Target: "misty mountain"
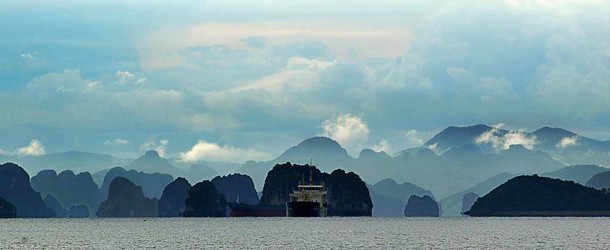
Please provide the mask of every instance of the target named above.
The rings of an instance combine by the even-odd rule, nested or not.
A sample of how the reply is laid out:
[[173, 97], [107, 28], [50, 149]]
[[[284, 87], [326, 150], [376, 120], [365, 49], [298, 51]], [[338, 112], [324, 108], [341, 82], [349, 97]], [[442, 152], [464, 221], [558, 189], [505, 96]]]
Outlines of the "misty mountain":
[[[216, 173], [212, 176], [208, 178], [203, 179], [210, 179], [216, 176], [224, 175], [228, 175], [234, 173], [244, 165], [242, 164], [230, 162], [226, 162], [218, 161], [220, 162], [210, 161], [184, 162], [180, 161], [179, 159], [173, 158], [167, 158], [172, 164], [180, 169], [186, 170], [186, 175], [189, 175], [188, 171], [195, 166], [205, 166], [205, 168], [211, 168], [212, 171]], [[192, 183], [197, 183], [202, 180], [198, 180]], [[207, 169], [206, 172], [210, 169]]]
[[70, 170], [77, 172], [95, 172], [117, 166], [121, 166], [131, 162], [131, 160], [118, 158], [109, 155], [93, 153], [73, 151], [69, 151], [69, 152], [50, 154], [39, 156], [28, 156], [0, 155], [0, 162], [13, 162], [21, 166], [32, 176], [42, 170], [49, 169], [59, 172]]
[[[517, 175], [515, 174], [502, 173], [477, 184], [467, 189], [449, 196], [440, 201], [443, 209], [443, 216], [460, 216], [463, 196], [468, 193], [474, 193], [482, 197], [498, 186]], [[541, 176], [554, 178], [571, 181], [584, 185], [590, 179], [597, 174], [607, 171], [609, 169], [594, 165], [576, 165], [563, 168], [555, 171], [539, 174]]]
[[96, 211], [102, 201], [102, 198], [98, 187], [94, 182], [91, 175], [87, 172], [76, 174], [72, 171], [68, 170], [62, 172], [58, 174], [53, 170], [43, 170], [31, 178], [31, 184], [33, 189], [38, 192], [44, 197], [51, 195], [64, 208], [69, 208], [76, 205], [85, 205], [89, 211]]
[[[492, 127], [485, 125], [478, 124], [480, 125], [469, 126], [467, 127], [459, 127], [451, 126], [437, 134], [425, 143], [424, 143], [423, 147], [431, 147], [448, 150], [448, 149], [460, 147], [467, 145], [476, 145], [475, 138], [479, 137], [482, 134], [492, 129]], [[501, 129], [497, 132], [502, 135], [506, 134], [509, 131]], [[486, 151], [490, 152], [491, 151], [490, 147], [485, 147]]]
[[396, 183], [393, 179], [387, 178], [373, 185], [368, 185], [369, 190], [373, 204], [373, 216], [378, 217], [403, 217], [406, 204], [410, 196], [414, 195], [419, 196], [428, 196], [433, 197], [431, 192], [413, 184], [405, 182], [406, 183], [400, 184]]
[[610, 171], [606, 171], [608, 172], [603, 172], [595, 175], [588, 181], [586, 182], [586, 186], [598, 189], [610, 189]]
[[498, 186], [504, 183], [517, 175], [505, 173], [500, 174], [495, 176], [481, 182], [465, 190], [451, 195], [439, 201], [441, 205], [443, 212], [442, 216], [460, 216], [461, 214], [463, 198], [465, 194], [472, 193], [476, 194], [480, 196], [484, 196]]
[[341, 168], [358, 173], [367, 183], [375, 183], [389, 177], [393, 178], [398, 182], [408, 182], [429, 190], [438, 197], [443, 197], [449, 195], [457, 190], [464, 190], [473, 184], [504, 172], [513, 173], [538, 173], [555, 171], [566, 166], [552, 158], [544, 152], [529, 150], [519, 145], [513, 145], [507, 150], [496, 153], [485, 154], [474, 145], [463, 145], [449, 150], [439, 156], [432, 150], [424, 147], [413, 149], [394, 157], [368, 149], [362, 150], [358, 158], [354, 159], [336, 142], [331, 139], [322, 137], [316, 137], [306, 140], [291, 148], [274, 160], [267, 162], [246, 162], [238, 172], [250, 175], [259, 191], [266, 175], [273, 165], [279, 162], [291, 162], [295, 163], [308, 162], [313, 159], [315, 165], [325, 170]]
[[400, 217], [404, 216], [404, 209], [405, 205], [402, 201], [385, 196], [375, 192], [372, 186], [367, 184], [372, 203], [373, 203], [372, 216], [375, 217]]
[[277, 164], [281, 164], [287, 162], [298, 164], [309, 164], [312, 160], [315, 166], [322, 171], [331, 172], [336, 169], [340, 168], [345, 169], [353, 169], [354, 159], [348, 155], [347, 151], [338, 143], [330, 138], [322, 137], [314, 137], [303, 141], [297, 145], [292, 147], [287, 150], [277, 158], [267, 162], [256, 162], [250, 161], [245, 163], [237, 172], [249, 175], [254, 181], [257, 190], [262, 190], [263, 184], [268, 172]]
[[171, 175], [158, 173], [150, 173], [140, 172], [132, 169], [128, 171], [120, 167], [116, 167], [109, 170], [104, 177], [104, 181], [100, 188], [100, 193], [103, 199], [107, 199], [108, 195], [109, 186], [114, 179], [118, 177], [123, 177], [134, 183], [135, 185], [140, 186], [143, 191], [145, 196], [151, 198], [160, 198], [165, 187], [175, 179]]
[[421, 196], [427, 195], [435, 199], [431, 192], [422, 188], [418, 186], [407, 182], [399, 184], [391, 178], [387, 178], [372, 185], [373, 190], [378, 193], [385, 196], [402, 201], [402, 202], [406, 203], [411, 195]]
[[[541, 151], [547, 153], [557, 160], [571, 165], [584, 164], [610, 165], [610, 141], [600, 141], [579, 135], [571, 131], [560, 128], [543, 127], [531, 133], [523, 132], [523, 136], [530, 138], [536, 138], [532, 150]], [[476, 146], [484, 152], [489, 153], [496, 151], [491, 144], [487, 143], [476, 144], [476, 138], [493, 129], [492, 127], [485, 125], [476, 125], [464, 127], [450, 127], [440, 132], [424, 144], [423, 147], [433, 148], [442, 151], [467, 145], [472, 145]], [[511, 131], [502, 129], [496, 129], [495, 136], [501, 138]]]
[[141, 156], [131, 163], [124, 166], [125, 169], [131, 169], [141, 171], [147, 173], [157, 173], [168, 174], [174, 176], [185, 176], [185, 171], [179, 169], [170, 163], [167, 159], [163, 158], [154, 150], [150, 150]]
[[582, 185], [584, 185], [594, 176], [598, 174], [603, 172], [610, 171], [610, 169], [595, 165], [574, 165], [576, 166], [571, 166], [552, 172], [540, 174], [540, 176], [560, 179], [573, 181]]
[[200, 182], [204, 180], [210, 180], [215, 177], [218, 176], [218, 172], [217, 172], [212, 168], [206, 165], [199, 164], [195, 164], [190, 167], [184, 174], [184, 176], [189, 182], [196, 183]]

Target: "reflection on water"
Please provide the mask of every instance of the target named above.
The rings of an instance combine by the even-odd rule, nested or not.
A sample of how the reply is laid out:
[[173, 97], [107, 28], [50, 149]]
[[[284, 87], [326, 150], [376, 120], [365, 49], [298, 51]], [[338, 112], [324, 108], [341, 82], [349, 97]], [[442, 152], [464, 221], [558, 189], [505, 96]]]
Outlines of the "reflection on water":
[[0, 220], [0, 249], [13, 248], [31, 249], [36, 248], [112, 249], [153, 248], [170, 249], [183, 248], [274, 249], [287, 248], [291, 249], [322, 248], [398, 248], [402, 249], [415, 248], [485, 248], [489, 249], [506, 248], [529, 248], [560, 249], [571, 248], [594, 249], [610, 249], [610, 230], [607, 230], [610, 218], [148, 218], [146, 219], [12, 219]]

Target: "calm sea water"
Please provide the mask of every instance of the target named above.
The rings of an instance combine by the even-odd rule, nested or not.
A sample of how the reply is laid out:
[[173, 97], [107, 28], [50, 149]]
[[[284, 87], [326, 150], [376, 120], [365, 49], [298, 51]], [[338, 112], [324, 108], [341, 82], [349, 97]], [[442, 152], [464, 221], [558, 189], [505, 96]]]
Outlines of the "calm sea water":
[[501, 248], [520, 249], [610, 249], [610, 218], [169, 218], [150, 218], [148, 219], [16, 219], [0, 220], [0, 249], [46, 249], [51, 248], [74, 249], [131, 249], [138, 248], [175, 249], [212, 248], [235, 249], [326, 249], [331, 248], [352, 249], [356, 248], [375, 249], [427, 249], [450, 248], [497, 249]]

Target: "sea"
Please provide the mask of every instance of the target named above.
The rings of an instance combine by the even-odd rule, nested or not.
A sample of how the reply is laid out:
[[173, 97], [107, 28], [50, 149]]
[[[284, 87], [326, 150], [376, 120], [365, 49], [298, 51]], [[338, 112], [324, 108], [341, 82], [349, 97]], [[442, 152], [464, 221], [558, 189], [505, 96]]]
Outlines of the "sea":
[[406, 218], [346, 218], [331, 217], [327, 218], [127, 218], [121, 219], [0, 219], [0, 249], [581, 249], [610, 249], [610, 218]]

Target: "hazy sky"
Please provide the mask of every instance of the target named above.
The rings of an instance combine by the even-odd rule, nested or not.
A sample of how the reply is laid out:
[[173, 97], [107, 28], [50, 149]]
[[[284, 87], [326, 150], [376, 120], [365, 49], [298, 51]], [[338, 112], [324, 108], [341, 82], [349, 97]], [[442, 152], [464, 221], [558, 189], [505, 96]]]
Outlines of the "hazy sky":
[[395, 151], [418, 145], [446, 126], [505, 123], [510, 127], [531, 130], [544, 126], [561, 127], [599, 139], [610, 139], [610, 1], [519, 1], [367, 1], [341, 0], [193, 1], [168, 4], [160, 1], [1, 1], [0, 9], [0, 153], [28, 155], [78, 150], [134, 157], [149, 149], [159, 149], [165, 156], [190, 161], [202, 160], [243, 162], [248, 159], [263, 160], [274, 157], [288, 147], [316, 134], [334, 137], [355, 157], [362, 148]]

